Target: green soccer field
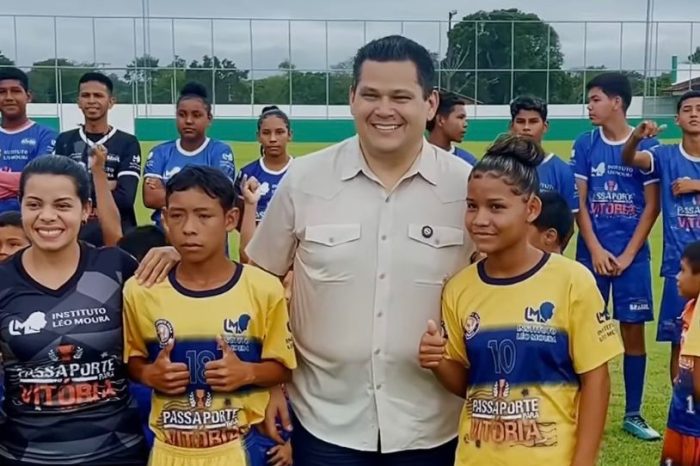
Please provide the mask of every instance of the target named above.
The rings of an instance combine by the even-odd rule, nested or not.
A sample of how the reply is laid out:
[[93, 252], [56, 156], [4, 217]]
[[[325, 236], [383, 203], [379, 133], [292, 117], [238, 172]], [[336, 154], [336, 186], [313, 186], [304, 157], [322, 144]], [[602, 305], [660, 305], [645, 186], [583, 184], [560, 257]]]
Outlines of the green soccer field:
[[[661, 448], [661, 442], [648, 443], [636, 440], [622, 431], [621, 423], [624, 412], [624, 393], [621, 359], [620, 357], [611, 364], [612, 388], [611, 406], [609, 410], [602, 455], [599, 464], [605, 466], [650, 466], [659, 464]], [[649, 423], [661, 433], [665, 427], [668, 404], [670, 396], [670, 385], [668, 373], [669, 346], [655, 343], [656, 322], [647, 326], [647, 345], [648, 359], [643, 414]], [[651, 234], [651, 242], [653, 262], [652, 274], [654, 278], [654, 297], [657, 307], [660, 300], [662, 283], [658, 275], [661, 252], [661, 229], [659, 220]], [[235, 155], [236, 167], [240, 167], [259, 157], [258, 144], [231, 142]], [[566, 158], [570, 155], [572, 143], [568, 141], [545, 141], [545, 149]], [[294, 156], [301, 156], [325, 147], [327, 143], [292, 143], [290, 151]], [[139, 193], [137, 201], [137, 213], [140, 224], [149, 223], [150, 211], [144, 207]], [[468, 142], [462, 145], [475, 154], [482, 154], [488, 142]], [[232, 234], [231, 245], [234, 257], [238, 254], [238, 237]], [[143, 155], [148, 153], [155, 143], [143, 143]], [[574, 239], [566, 254], [572, 256]]]

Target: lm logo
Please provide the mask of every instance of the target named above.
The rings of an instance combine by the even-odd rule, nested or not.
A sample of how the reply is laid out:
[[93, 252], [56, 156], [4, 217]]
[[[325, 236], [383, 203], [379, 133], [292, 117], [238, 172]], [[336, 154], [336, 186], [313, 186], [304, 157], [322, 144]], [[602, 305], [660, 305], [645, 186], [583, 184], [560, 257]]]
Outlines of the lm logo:
[[44, 313], [40, 311], [33, 312], [24, 322], [17, 320], [12, 320], [10, 323], [8, 328], [10, 335], [16, 336], [23, 335], [38, 334], [46, 327], [47, 323], [46, 317]]
[[546, 323], [551, 320], [554, 315], [555, 307], [553, 303], [549, 302], [545, 302], [541, 304], [539, 308], [527, 307], [525, 310], [525, 319], [527, 322], [538, 323]]
[[591, 168], [591, 175], [595, 177], [599, 177], [605, 175], [606, 171], [606, 167], [604, 162], [600, 162], [597, 166]]
[[237, 320], [229, 319], [224, 319], [224, 332], [231, 333], [239, 335], [247, 331], [248, 328], [252, 319], [249, 314], [242, 314]]
[[602, 324], [612, 319], [610, 312], [607, 308], [604, 308], [604, 309], [597, 313], [596, 312], [596, 317], [599, 324]]

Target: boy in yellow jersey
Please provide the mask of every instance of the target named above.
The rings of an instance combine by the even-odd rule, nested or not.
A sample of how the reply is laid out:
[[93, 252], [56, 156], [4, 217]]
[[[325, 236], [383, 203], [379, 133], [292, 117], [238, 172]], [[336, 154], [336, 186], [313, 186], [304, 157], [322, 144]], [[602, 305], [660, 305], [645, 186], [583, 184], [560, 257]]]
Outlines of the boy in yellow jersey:
[[662, 466], [695, 466], [700, 464], [700, 393], [700, 370], [696, 370], [696, 366], [700, 367], [700, 325], [697, 308], [697, 299], [700, 292], [700, 241], [689, 243], [683, 251], [681, 261], [681, 270], [677, 278], [679, 295], [688, 301], [681, 316], [682, 326], [678, 374], [673, 381], [673, 394], [670, 405], [661, 461]]
[[535, 221], [541, 210], [536, 169], [545, 154], [537, 143], [521, 136], [508, 136], [493, 145], [472, 170], [468, 186], [466, 225], [475, 244], [488, 257], [460, 272], [449, 281], [443, 293], [442, 312], [446, 339], [440, 332], [437, 324], [431, 321], [420, 343], [419, 356], [422, 367], [430, 369], [449, 391], [466, 398], [461, 420], [456, 465], [533, 466], [537, 465], [590, 466], [595, 464], [604, 428], [610, 390], [607, 362], [622, 352], [622, 345], [591, 273], [581, 265], [562, 256], [542, 251], [534, 247], [522, 233]]
[[170, 273], [164, 282], [149, 289], [130, 279], [124, 289], [124, 310], [125, 354], [131, 378], [154, 389], [150, 421], [155, 440], [149, 464], [153, 466], [261, 466], [267, 463], [266, 453], [258, 448], [245, 448], [260, 443], [249, 439], [259, 435], [256, 426], [263, 421], [271, 387], [287, 381], [296, 364], [283, 288], [278, 279], [257, 268], [230, 262], [225, 251], [225, 237], [237, 224], [234, 185], [220, 170], [202, 166], [188, 166], [169, 180], [166, 186], [166, 205], [163, 216], [170, 242], [182, 256], [182, 260]]

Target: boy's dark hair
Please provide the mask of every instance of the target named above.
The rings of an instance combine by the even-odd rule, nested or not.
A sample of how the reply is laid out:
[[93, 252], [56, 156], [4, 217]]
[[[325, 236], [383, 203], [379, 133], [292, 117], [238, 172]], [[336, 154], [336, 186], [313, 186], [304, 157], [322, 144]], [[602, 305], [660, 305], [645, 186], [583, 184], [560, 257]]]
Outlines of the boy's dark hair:
[[700, 241], [696, 241], [687, 245], [684, 250], [682, 255], [682, 259], [685, 259], [690, 267], [694, 275], [695, 274], [700, 273]]
[[428, 121], [426, 127], [429, 132], [432, 132], [436, 125], [438, 116], [449, 116], [456, 105], [466, 105], [468, 100], [452, 92], [445, 90], [441, 90], [439, 93], [439, 104], [434, 118]]
[[510, 104], [511, 121], [514, 121], [520, 111], [534, 111], [539, 114], [543, 121], [547, 122], [548, 110], [547, 105], [545, 101], [537, 97], [526, 95], [528, 96], [517, 96]]
[[177, 101], [177, 107], [183, 100], [196, 99], [201, 100], [205, 107], [209, 115], [211, 115], [211, 104], [208, 97], [208, 92], [205, 86], [198, 82], [192, 81], [185, 84], [181, 90], [180, 95]]
[[423, 46], [412, 40], [399, 35], [392, 35], [373, 40], [360, 48], [354, 58], [353, 67], [353, 77], [352, 88], [356, 89], [360, 79], [362, 65], [367, 61], [387, 62], [396, 61], [410, 61], [415, 63], [418, 83], [423, 88], [423, 96], [426, 100], [433, 90], [434, 75], [435, 73], [434, 64], [429, 52]]
[[18, 68], [14, 67], [0, 67], [0, 81], [9, 80], [17, 80], [25, 91], [28, 91], [29, 87], [29, 82], [28, 75], [23, 71]]
[[598, 88], [610, 98], [615, 97], [621, 97], [623, 104], [623, 110], [626, 112], [631, 103], [632, 97], [632, 90], [630, 80], [624, 75], [617, 72], [609, 72], [600, 74], [589, 81], [586, 86], [586, 90], [587, 92], [594, 88]]
[[65, 176], [71, 179], [75, 186], [77, 195], [83, 205], [87, 204], [90, 200], [90, 181], [86, 170], [82, 165], [68, 157], [60, 155], [44, 155], [35, 158], [25, 166], [20, 176], [19, 199], [23, 198], [27, 181], [33, 175], [50, 175]]
[[564, 198], [558, 192], [544, 192], [539, 195], [542, 205], [541, 213], [533, 223], [536, 228], [540, 231], [545, 231], [551, 228], [557, 232], [558, 241], [561, 247], [563, 242], [570, 238], [574, 227], [574, 217], [569, 206]]
[[684, 102], [687, 100], [695, 98], [700, 98], [700, 90], [692, 90], [685, 92], [680, 98], [677, 104], [677, 114], [680, 113], [681, 108]]
[[520, 195], [539, 194], [539, 178], [537, 174], [537, 168], [545, 157], [545, 153], [541, 146], [530, 137], [507, 134], [498, 138], [486, 151], [483, 157], [477, 162], [470, 175], [470, 179], [474, 177], [481, 178], [484, 174], [493, 173], [503, 178], [506, 183], [512, 187], [514, 193]]
[[0, 228], [7, 227], [13, 227], [22, 228], [21, 213], [17, 211], [7, 211], [0, 214]]
[[130, 254], [140, 262], [152, 248], [167, 246], [167, 242], [164, 232], [159, 228], [153, 225], [138, 226], [125, 234], [118, 242], [117, 246]]
[[78, 88], [81, 84], [89, 82], [97, 82], [103, 84], [107, 88], [110, 95], [113, 93], [113, 83], [111, 79], [107, 76], [101, 73], [97, 72], [88, 72], [83, 74], [79, 80]]
[[168, 180], [166, 184], [166, 207], [170, 197], [174, 192], [180, 192], [197, 188], [201, 190], [210, 197], [219, 201], [224, 211], [227, 212], [235, 206], [236, 195], [235, 191], [234, 184], [221, 170], [206, 166], [189, 165], [184, 168], [178, 173]]

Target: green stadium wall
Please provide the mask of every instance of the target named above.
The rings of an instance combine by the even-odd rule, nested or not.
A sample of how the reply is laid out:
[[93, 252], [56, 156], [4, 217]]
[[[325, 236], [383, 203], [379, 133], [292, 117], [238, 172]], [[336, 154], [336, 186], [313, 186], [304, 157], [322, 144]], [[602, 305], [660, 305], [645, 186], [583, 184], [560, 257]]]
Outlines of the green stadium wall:
[[[301, 119], [292, 121], [295, 142], [337, 142], [354, 134], [354, 125], [352, 120], [344, 119]], [[255, 138], [257, 119], [215, 119], [209, 133], [212, 138], [229, 141], [252, 142]], [[177, 138], [175, 120], [170, 118], [135, 118], [135, 134], [140, 141], [162, 141]], [[554, 141], [573, 141], [577, 136], [592, 127], [588, 119], [552, 119], [546, 139]], [[510, 120], [502, 119], [474, 119], [469, 122], [469, 129], [466, 139], [470, 141], [491, 141], [507, 129]], [[668, 128], [663, 134], [664, 139], [680, 138], [680, 132], [672, 118], [656, 119], [659, 124], [667, 124]], [[631, 120], [631, 124], [637, 124], [638, 120]]]

